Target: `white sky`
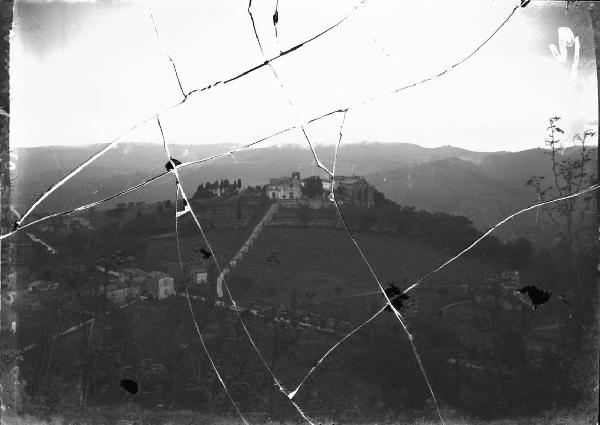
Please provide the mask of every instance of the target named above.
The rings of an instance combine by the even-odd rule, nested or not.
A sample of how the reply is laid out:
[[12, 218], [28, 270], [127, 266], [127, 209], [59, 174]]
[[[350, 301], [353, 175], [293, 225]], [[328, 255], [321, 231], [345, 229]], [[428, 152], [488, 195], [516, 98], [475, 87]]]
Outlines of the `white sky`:
[[[186, 92], [235, 75], [264, 61], [253, 34], [245, 0], [59, 2], [18, 0], [11, 49], [11, 146], [66, 145], [108, 142], [141, 120], [182, 100], [171, 66], [154, 32], [150, 16], [151, 7], [164, 45], [175, 62]], [[184, 105], [166, 114], [162, 120], [169, 142], [196, 144], [230, 142], [244, 144], [323, 113], [405, 85], [437, 73], [466, 56], [502, 22], [517, 2], [497, 0], [445, 0], [435, 1], [367, 0], [347, 21], [315, 41], [273, 62], [286, 87], [283, 91], [267, 66], [231, 84], [192, 96]], [[549, 43], [558, 44], [557, 27], [571, 25], [563, 7], [534, 2], [517, 12], [508, 23], [475, 57], [432, 82], [349, 110], [343, 135], [346, 143], [363, 141], [406, 142], [432, 147], [448, 144], [478, 151], [517, 150], [543, 146], [548, 117], [559, 115], [567, 134], [587, 128], [597, 121], [597, 91], [593, 47], [582, 41], [578, 78], [571, 80], [572, 47], [566, 63], [560, 63], [550, 54]], [[351, 11], [357, 0], [279, 0], [279, 45], [283, 51], [321, 31]], [[270, 56], [279, 51], [271, 20], [276, 0], [253, 0], [254, 15], [263, 46]], [[336, 143], [340, 118], [339, 114], [308, 129], [315, 144]], [[125, 140], [159, 142], [158, 126], [153, 122], [131, 133]], [[303, 142], [297, 132], [276, 138], [270, 143]], [[292, 111], [287, 100], [288, 94], [296, 107]]]

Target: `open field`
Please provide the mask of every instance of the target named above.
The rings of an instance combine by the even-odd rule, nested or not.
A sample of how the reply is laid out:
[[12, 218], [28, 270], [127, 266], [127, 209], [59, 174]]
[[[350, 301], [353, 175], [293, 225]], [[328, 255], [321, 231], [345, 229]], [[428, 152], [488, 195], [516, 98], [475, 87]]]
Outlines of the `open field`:
[[[224, 267], [248, 237], [254, 227], [266, 212], [270, 204], [262, 204], [242, 208], [242, 216], [246, 223], [243, 227], [224, 226], [216, 227], [209, 227], [210, 219], [204, 219], [200, 213], [198, 216], [200, 223], [221, 267]], [[147, 250], [144, 257], [139, 263], [142, 268], [150, 268], [162, 264], [170, 264], [172, 270], [167, 270], [178, 278], [179, 274], [178, 268], [178, 258], [175, 229], [173, 224], [172, 232], [148, 238], [147, 243]], [[179, 234], [180, 248], [184, 264], [202, 258], [198, 251], [199, 247], [208, 250], [202, 234], [192, 221], [190, 216], [187, 216], [188, 226], [182, 225], [183, 219], [180, 223]], [[221, 203], [219, 210], [223, 220], [235, 213], [235, 202], [226, 204]], [[208, 264], [214, 264], [211, 259]], [[177, 267], [173, 267], [175, 263]]]
[[[293, 294], [297, 304], [307, 309], [328, 309], [333, 304], [347, 304], [353, 299], [368, 300], [369, 307], [373, 300], [379, 306], [381, 296], [375, 280], [344, 229], [289, 227], [268, 227], [262, 234], [246, 257], [233, 271], [228, 280], [234, 296], [241, 301], [283, 305], [289, 305]], [[450, 253], [435, 250], [414, 241], [373, 234], [360, 234], [359, 244], [382, 284], [393, 282], [401, 287], [417, 279], [449, 258]], [[421, 302], [421, 311], [439, 307], [452, 300], [452, 290], [444, 295], [431, 292], [432, 288], [444, 286], [459, 289], [459, 285], [480, 283], [482, 269], [489, 270], [494, 266], [487, 264], [480, 264], [479, 260], [465, 257], [457, 261], [429, 279], [413, 292]]]
[[[345, 332], [367, 319], [384, 302], [377, 283], [345, 229], [293, 226], [266, 227], [242, 261], [226, 277], [237, 304], [257, 310], [262, 314], [240, 313], [254, 342], [250, 344], [238, 317], [228, 309], [215, 306], [211, 300], [193, 300], [193, 319], [184, 297], [139, 303], [97, 322], [90, 334], [89, 351], [81, 352], [81, 331], [49, 350], [31, 351], [23, 375], [46, 386], [37, 394], [50, 394], [44, 402], [58, 418], [54, 423], [81, 423], [81, 415], [68, 418], [62, 405], [76, 401], [77, 390], [72, 387], [85, 378], [99, 389], [89, 397], [89, 406], [129, 402], [148, 411], [141, 417], [88, 415], [85, 423], [189, 423], [239, 423], [238, 418], [228, 416], [232, 408], [216, 377], [201, 345], [205, 345], [230, 390], [244, 412], [263, 409], [250, 423], [269, 423], [263, 411], [269, 410], [273, 420], [299, 419], [287, 399], [277, 391], [265, 369], [264, 361], [288, 389], [293, 390], [328, 349], [338, 342]], [[556, 388], [553, 380], [539, 381], [537, 371], [526, 367], [534, 354], [527, 346], [514, 356], [500, 349], [513, 341], [503, 329], [518, 329], [521, 305], [509, 291], [510, 309], [491, 299], [497, 294], [490, 291], [488, 299], [476, 299], [477, 294], [489, 290], [482, 284], [492, 271], [501, 271], [501, 266], [465, 256], [431, 277], [412, 292], [409, 306], [402, 311], [442, 408], [461, 406], [462, 414], [482, 414], [481, 406], [503, 403], [492, 413], [498, 417], [515, 412], [537, 415], [543, 408], [526, 410], [533, 400], [547, 402], [548, 398], [540, 397], [538, 388]], [[429, 394], [405, 334], [391, 313], [383, 313], [333, 351], [299, 391], [297, 401], [314, 418], [335, 418], [336, 423], [382, 423], [375, 412], [381, 405], [400, 416], [384, 423], [430, 424], [417, 418], [435, 418], [428, 409], [427, 416], [411, 410], [429, 408]], [[390, 281], [402, 288], [437, 267], [455, 254], [420, 242], [370, 232], [356, 234], [359, 246], [385, 288]], [[171, 232], [137, 239], [145, 245], [136, 262], [143, 270], [161, 270], [178, 279], [180, 275], [175, 235]], [[242, 244], [263, 214], [258, 207], [245, 226], [207, 226], [206, 233], [223, 268]], [[179, 229], [183, 263], [198, 262], [197, 249], [206, 247], [199, 231], [186, 223]], [[575, 415], [559, 422], [553, 417], [494, 422], [498, 424], [542, 423], [587, 423]], [[139, 396], [125, 394], [119, 383], [125, 377], [141, 382]], [[448, 424], [486, 423], [455, 418], [447, 412]], [[209, 285], [203, 286], [214, 296], [215, 269], [209, 270]], [[334, 332], [302, 328], [298, 322], [314, 324]], [[200, 412], [179, 418], [179, 408]], [[24, 404], [34, 413], [38, 398]], [[194, 318], [205, 342], [201, 342], [194, 326]], [[442, 307], [462, 305], [448, 313]], [[257, 346], [265, 360], [253, 351]], [[495, 368], [502, 361], [505, 369]], [[65, 377], [54, 382], [52, 376]]]

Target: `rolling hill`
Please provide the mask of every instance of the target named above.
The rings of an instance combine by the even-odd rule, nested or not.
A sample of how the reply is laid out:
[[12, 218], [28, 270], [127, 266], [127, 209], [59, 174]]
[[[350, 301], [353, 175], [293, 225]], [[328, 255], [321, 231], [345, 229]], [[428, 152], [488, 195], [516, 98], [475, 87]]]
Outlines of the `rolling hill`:
[[[113, 194], [143, 181], [164, 171], [165, 155], [162, 145], [145, 143], [123, 143], [115, 146], [56, 192], [40, 206], [40, 211], [56, 211], [84, 204]], [[323, 173], [315, 167], [313, 155], [310, 150], [293, 146], [249, 149], [192, 166], [182, 171], [182, 179], [186, 183], [186, 190], [193, 193], [199, 183], [227, 178], [242, 178], [244, 185], [265, 185], [271, 177], [290, 175], [292, 171], [298, 171], [304, 176]], [[32, 203], [53, 184], [100, 149], [102, 145], [90, 145], [82, 147], [66, 147], [62, 146], [23, 148], [15, 150], [18, 156], [13, 202], [18, 209], [23, 209]], [[483, 154], [447, 146], [438, 148], [424, 148], [413, 144], [362, 143], [343, 145], [338, 156], [337, 169], [339, 174], [367, 174], [400, 167], [416, 163], [454, 157], [461, 157], [472, 160], [480, 159]], [[173, 197], [172, 178], [164, 178], [104, 206], [114, 206], [117, 202], [165, 200]], [[209, 145], [175, 145], [171, 147], [173, 157], [181, 161], [197, 160], [230, 150], [235, 146], [226, 144]], [[328, 166], [332, 165], [334, 151], [332, 147], [317, 147], [316, 151], [320, 159]]]
[[[497, 153], [486, 155], [474, 161], [452, 158], [410, 165], [392, 170], [383, 170], [365, 176], [371, 183], [388, 198], [401, 205], [412, 206], [432, 212], [437, 211], [466, 216], [481, 230], [486, 230], [507, 216], [538, 201], [537, 197], [533, 189], [524, 184], [534, 175], [551, 177], [552, 173], [550, 160], [543, 149], [534, 149], [519, 152]], [[538, 243], [551, 242], [556, 236], [551, 221], [542, 213], [531, 211], [515, 218], [496, 232], [500, 237], [508, 239], [518, 236], [525, 236]], [[578, 151], [570, 151], [569, 155], [577, 155]]]
[[[523, 184], [533, 175], [549, 175], [551, 171], [549, 159], [542, 148], [515, 152], [475, 152], [450, 146], [427, 148], [407, 143], [388, 143], [364, 142], [341, 145], [336, 166], [337, 175], [362, 175], [390, 199], [403, 205], [411, 205], [419, 209], [463, 215], [471, 219], [478, 228], [486, 229], [510, 213], [537, 201], [534, 191]], [[59, 189], [39, 206], [38, 212], [54, 212], [78, 206], [109, 196], [163, 172], [166, 160], [162, 145], [145, 143], [124, 143], [116, 146]], [[244, 186], [264, 185], [273, 177], [288, 175], [293, 171], [299, 171], [303, 177], [316, 174], [325, 175], [315, 165], [311, 150], [291, 145], [247, 149], [183, 169], [181, 174], [187, 193], [193, 194], [198, 184], [226, 178], [241, 178]], [[18, 160], [13, 192], [13, 204], [21, 211], [31, 204], [49, 187], [99, 149], [100, 145], [79, 147], [55, 146], [17, 149]], [[102, 207], [113, 207], [119, 202], [156, 201], [174, 198], [174, 187], [172, 177], [166, 176], [140, 189], [106, 203]], [[550, 225], [533, 211], [515, 220], [501, 230], [499, 235], [506, 238], [521, 234], [536, 239]], [[197, 160], [230, 150], [235, 145], [216, 144], [212, 145], [175, 145], [171, 147], [173, 157], [181, 161]], [[330, 168], [334, 157], [334, 146], [317, 146], [315, 150], [319, 159]], [[577, 151], [570, 150], [568, 155], [576, 155]]]

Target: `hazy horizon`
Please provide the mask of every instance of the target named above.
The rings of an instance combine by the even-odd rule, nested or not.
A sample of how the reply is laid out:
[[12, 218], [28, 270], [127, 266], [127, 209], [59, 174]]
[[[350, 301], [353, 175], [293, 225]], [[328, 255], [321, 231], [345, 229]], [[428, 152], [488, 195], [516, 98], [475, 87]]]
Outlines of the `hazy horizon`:
[[[463, 150], [476, 153], [517, 153], [531, 150], [542, 149], [546, 149], [544, 146], [530, 147], [518, 150], [484, 150], [468, 149], [453, 145], [439, 145], [425, 146], [415, 143], [410, 142], [374, 141], [362, 140], [364, 141], [346, 142], [340, 147], [340, 152], [344, 146], [352, 145], [375, 144], [402, 145], [410, 145], [428, 149], [437, 149], [447, 147]], [[99, 147], [107, 145], [104, 143], [86, 143], [88, 144], [68, 145], [46, 145], [24, 146], [17, 147], [17, 149], [56, 148], [81, 149], [90, 148], [95, 146]], [[305, 150], [310, 150], [306, 143], [298, 142], [282, 142], [284, 143], [272, 144], [266, 146], [260, 145], [251, 146], [243, 149], [261, 149], [274, 147], [282, 149], [288, 147]], [[177, 146], [195, 147], [218, 146], [226, 146], [235, 149], [243, 146], [242, 144], [238, 144], [231, 142], [217, 142], [213, 143], [200, 144], [182, 143], [169, 143], [170, 147]], [[126, 145], [162, 145], [161, 143], [145, 141], [129, 141], [116, 144], [114, 147]], [[332, 147], [331, 145], [325, 144], [313, 143], [314, 148]], [[585, 146], [595, 146], [590, 144]]]
[[[257, 28], [265, 54], [270, 57], [309, 38], [351, 13], [351, 17], [318, 39], [272, 63], [285, 87], [281, 87], [267, 66], [232, 83], [190, 97], [188, 102], [160, 116], [168, 141], [177, 144], [248, 143], [340, 107], [353, 105], [345, 119], [343, 143], [359, 140], [405, 140], [426, 147], [447, 144], [466, 149], [484, 151], [515, 151], [543, 146], [549, 116], [561, 116], [566, 137], [597, 124], [597, 84], [593, 46], [588, 36], [590, 19], [582, 10], [541, 2], [518, 8], [506, 25], [469, 60], [432, 81], [390, 96], [384, 93], [434, 75], [467, 56], [505, 20], [515, 5], [509, 1], [409, 2], [366, 2], [355, 11], [346, 0], [321, 4], [314, 1], [279, 4], [280, 30], [276, 39], [272, 32], [270, 2], [252, 4]], [[93, 2], [17, 0], [11, 43], [11, 146], [30, 146], [108, 143], [136, 123], [182, 100], [180, 91], [164, 47], [174, 61], [185, 92], [228, 78], [264, 62], [250, 23], [246, 0], [223, 4], [217, 1], [164, 3], [148, 1]], [[573, 47], [567, 47], [567, 61], [559, 62], [548, 47], [558, 43], [558, 27], [569, 27], [582, 39], [577, 77], [571, 78]], [[335, 145], [342, 114], [335, 114], [306, 127], [314, 144]], [[156, 123], [152, 119], [121, 140], [161, 141]], [[305, 144], [302, 134], [296, 130], [269, 140], [275, 144], [285, 139]], [[150, 11], [160, 34], [160, 42], [155, 35]], [[378, 101], [360, 102], [382, 94]]]

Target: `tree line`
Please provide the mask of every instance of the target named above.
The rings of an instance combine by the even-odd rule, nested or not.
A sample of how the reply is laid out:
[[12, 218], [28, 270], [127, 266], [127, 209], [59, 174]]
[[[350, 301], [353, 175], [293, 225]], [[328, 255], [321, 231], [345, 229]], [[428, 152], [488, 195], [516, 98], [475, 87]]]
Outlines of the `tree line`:
[[[384, 194], [374, 189], [374, 208], [370, 209], [349, 205], [341, 205], [341, 211], [349, 225], [360, 232], [374, 231], [400, 237], [425, 241], [429, 245], [453, 253], [465, 248], [475, 240], [481, 237], [483, 233], [475, 228], [472, 221], [466, 217], [458, 215], [453, 215], [442, 212], [430, 212], [423, 210], [418, 210], [413, 206], [401, 206], [386, 198]], [[494, 235], [489, 235], [466, 255], [473, 256], [496, 262], [500, 262], [517, 270], [524, 270], [528, 265], [534, 251], [531, 243], [527, 238], [523, 237], [508, 241], [502, 241]]]
[[230, 183], [229, 179], [225, 178], [225, 179], [216, 180], [213, 182], [207, 182], [198, 186], [196, 191], [192, 197], [192, 199], [208, 199], [216, 196], [220, 196], [230, 194], [234, 194], [238, 192], [242, 187], [242, 182], [241, 178], [233, 179]]

